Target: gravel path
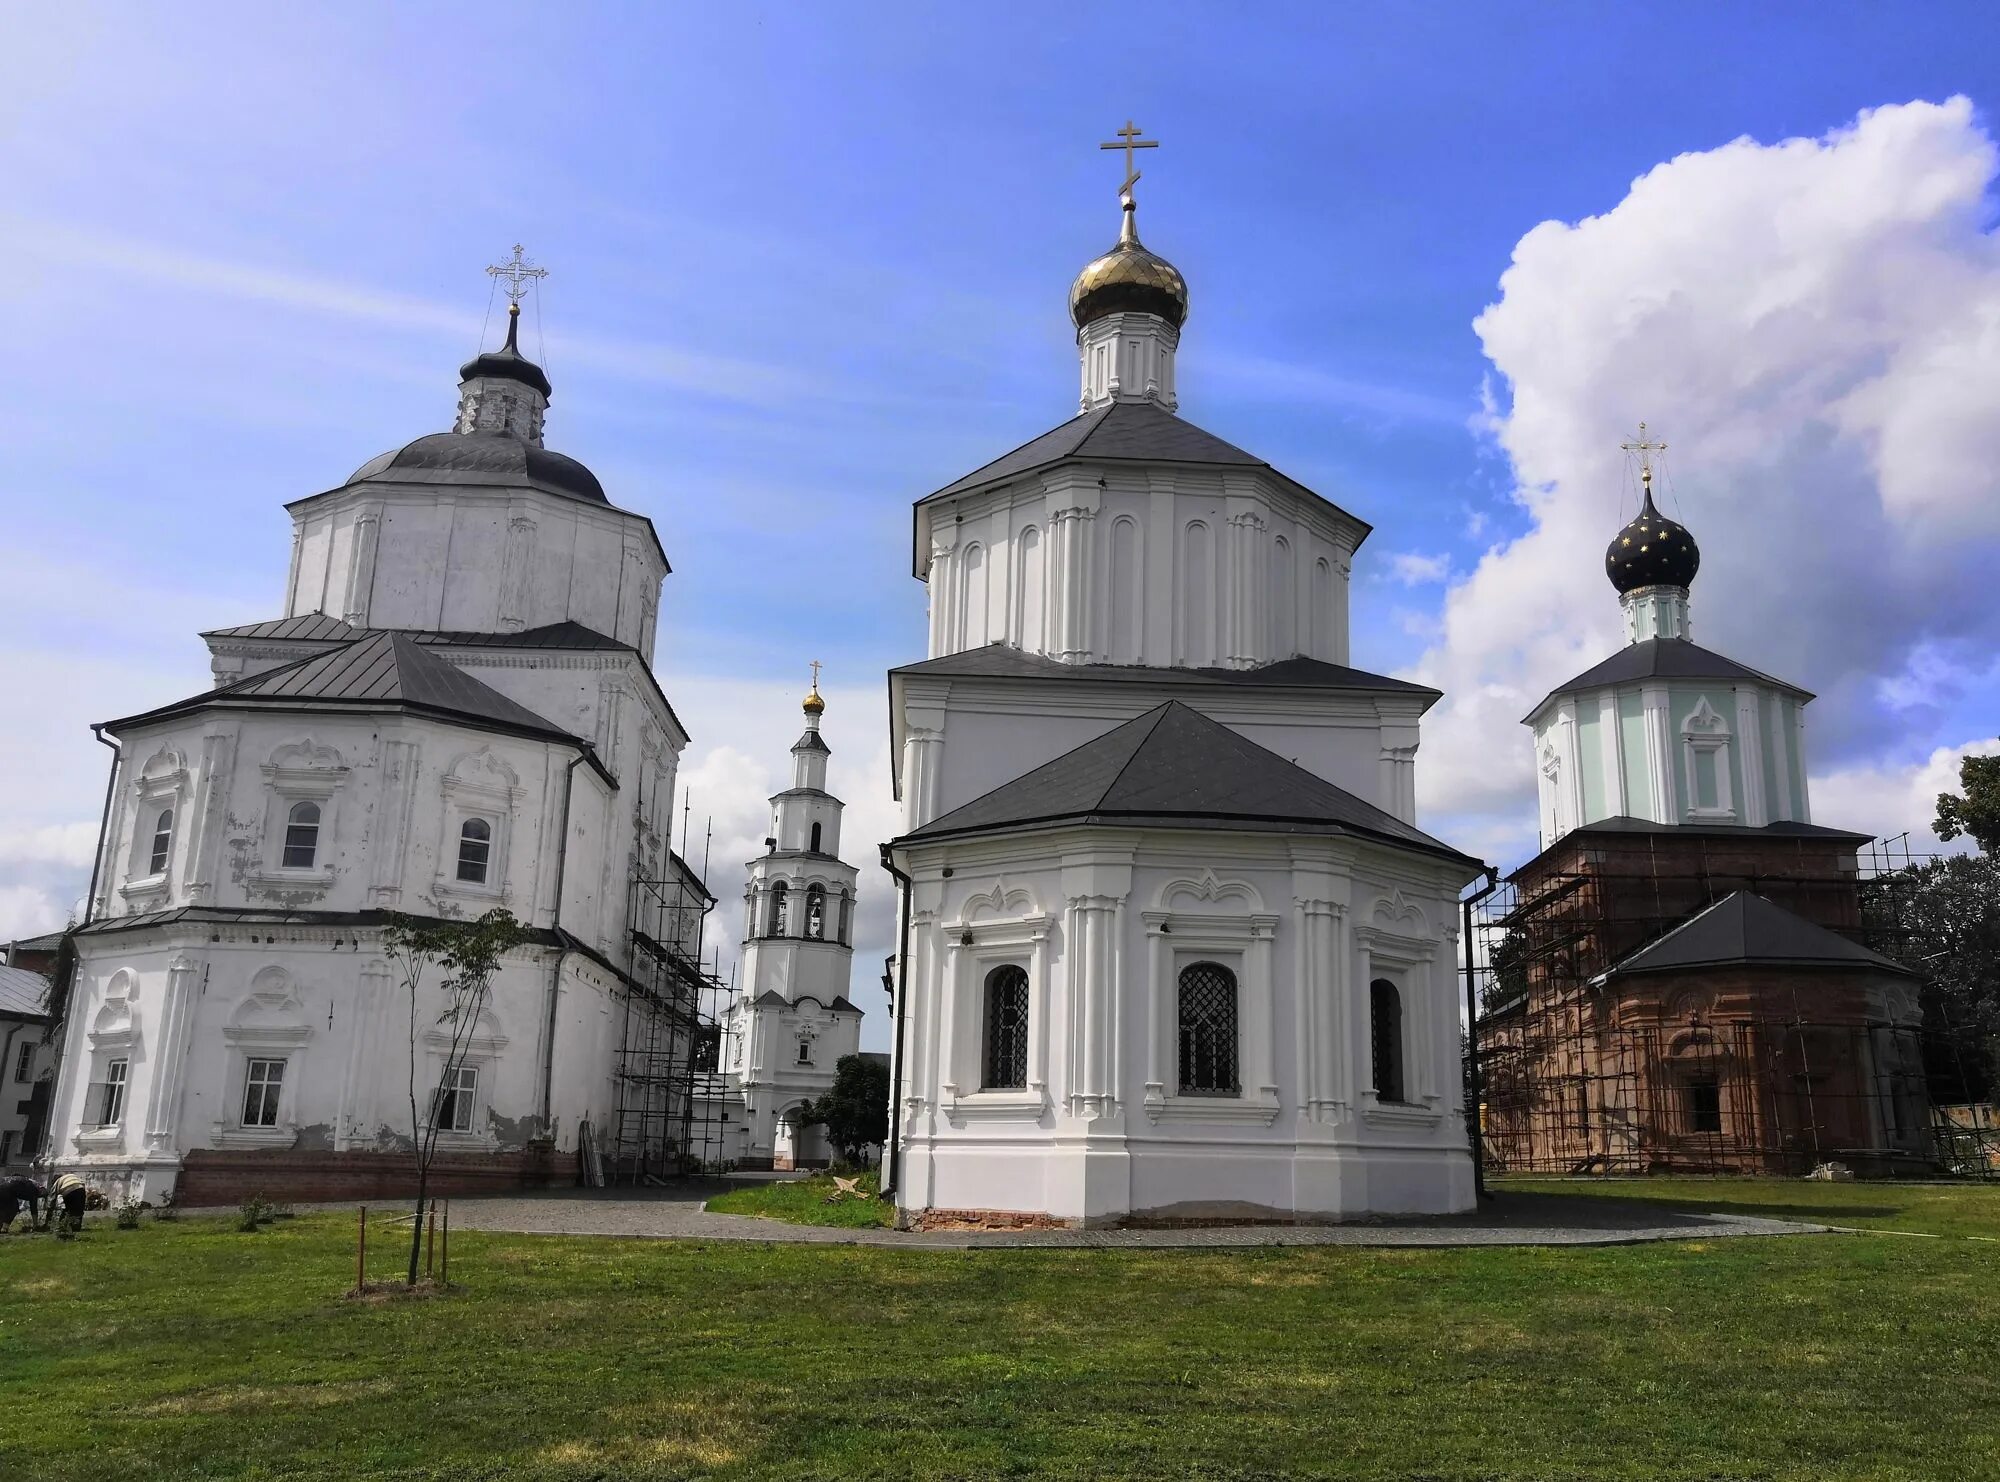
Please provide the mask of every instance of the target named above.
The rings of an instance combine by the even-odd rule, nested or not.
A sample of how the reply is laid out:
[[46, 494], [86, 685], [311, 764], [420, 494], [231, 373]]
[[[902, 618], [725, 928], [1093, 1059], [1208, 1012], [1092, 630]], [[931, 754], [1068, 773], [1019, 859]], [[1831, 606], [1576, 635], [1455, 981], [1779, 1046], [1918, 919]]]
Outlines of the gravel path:
[[[704, 1199], [736, 1184], [714, 1181], [671, 1188], [554, 1191], [520, 1196], [453, 1199], [450, 1218], [455, 1229], [538, 1234], [960, 1250], [992, 1248], [1237, 1248], [1279, 1246], [1592, 1246], [1725, 1237], [1830, 1233], [1827, 1226], [1730, 1215], [1696, 1215], [1620, 1200], [1519, 1193], [1500, 1193], [1474, 1214], [1333, 1225], [925, 1233], [804, 1226], [756, 1217], [706, 1213]], [[384, 1211], [411, 1206], [384, 1201], [369, 1206]], [[316, 1209], [354, 1209], [348, 1204], [304, 1206]]]

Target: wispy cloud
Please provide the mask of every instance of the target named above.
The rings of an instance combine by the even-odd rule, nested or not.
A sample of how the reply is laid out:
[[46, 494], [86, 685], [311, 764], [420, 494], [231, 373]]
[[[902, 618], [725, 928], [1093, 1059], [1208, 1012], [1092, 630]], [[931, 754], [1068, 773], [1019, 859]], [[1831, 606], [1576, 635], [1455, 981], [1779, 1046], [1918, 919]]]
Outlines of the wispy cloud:
[[1451, 575], [1451, 561], [1449, 555], [1443, 554], [1428, 555], [1414, 552], [1402, 552], [1389, 555], [1389, 575], [1404, 586], [1414, 586], [1444, 582]]
[[[426, 300], [327, 277], [188, 252], [163, 244], [122, 239], [59, 222], [0, 215], [13, 249], [71, 267], [82, 264], [98, 270], [187, 290], [401, 329], [463, 336], [470, 322], [467, 313]], [[767, 402], [777, 396], [832, 396], [833, 385], [818, 383], [788, 366], [702, 352], [660, 341], [564, 333], [554, 338], [562, 365], [587, 368], [606, 375], [734, 401]]]
[[1203, 372], [1214, 375], [1224, 389], [1258, 400], [1304, 402], [1332, 406], [1390, 421], [1466, 427], [1477, 410], [1470, 402], [1385, 383], [1336, 375], [1316, 366], [1221, 350], [1204, 350]]

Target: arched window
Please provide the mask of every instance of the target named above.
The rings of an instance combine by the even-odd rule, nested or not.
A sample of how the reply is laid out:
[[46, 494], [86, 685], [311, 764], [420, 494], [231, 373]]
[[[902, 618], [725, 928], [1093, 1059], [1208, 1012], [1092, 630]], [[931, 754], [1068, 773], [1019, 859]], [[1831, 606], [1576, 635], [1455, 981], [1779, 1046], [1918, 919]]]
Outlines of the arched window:
[[809, 847], [811, 852], [816, 853], [822, 852], [822, 823], [816, 821], [811, 826]]
[[839, 907], [838, 940], [842, 945], [851, 945], [853, 898], [844, 890], [839, 893]]
[[164, 874], [168, 864], [174, 815], [172, 808], [165, 808], [157, 815], [150, 848], [148, 875], [155, 876]]
[[1404, 1102], [1405, 1097], [1403, 1025], [1400, 993], [1392, 982], [1377, 979], [1370, 986], [1370, 1025], [1374, 1088], [1380, 1102]]
[[1196, 962], [1181, 971], [1178, 982], [1179, 1088], [1182, 1094], [1234, 1095], [1240, 1091], [1237, 1067], [1238, 1018], [1236, 977], [1230, 970], [1214, 962]]
[[487, 881], [491, 846], [491, 826], [485, 819], [471, 818], [463, 823], [460, 833], [456, 876], [459, 881], [482, 884]]
[[1029, 980], [1025, 969], [1012, 963], [992, 969], [985, 980], [984, 1027], [981, 1078], [981, 1089], [1024, 1089], [1027, 1078], [1029, 1002]]
[[768, 936], [781, 937], [787, 934], [788, 898], [788, 888], [784, 881], [777, 881], [771, 888], [766, 932]]
[[810, 940], [825, 940], [825, 895], [823, 887], [815, 884], [809, 887], [806, 893], [804, 928], [803, 935]]
[[289, 811], [283, 846], [282, 866], [289, 869], [310, 869], [316, 864], [318, 839], [321, 821], [320, 805], [311, 801], [301, 801], [293, 804]]

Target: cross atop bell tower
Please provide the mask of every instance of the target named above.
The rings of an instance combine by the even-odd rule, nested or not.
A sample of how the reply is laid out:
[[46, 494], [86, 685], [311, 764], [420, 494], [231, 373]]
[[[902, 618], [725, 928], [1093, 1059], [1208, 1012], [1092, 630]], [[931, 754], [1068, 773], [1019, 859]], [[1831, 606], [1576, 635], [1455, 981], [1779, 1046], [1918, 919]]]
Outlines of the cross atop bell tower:
[[1134, 166], [1134, 150], [1159, 147], [1159, 141], [1142, 139], [1140, 130], [1129, 119], [1124, 127], [1117, 131], [1120, 140], [1100, 144], [1100, 150], [1120, 150], [1124, 151], [1126, 175], [1118, 190], [1129, 211], [1135, 202], [1133, 188], [1141, 178], [1141, 174]]

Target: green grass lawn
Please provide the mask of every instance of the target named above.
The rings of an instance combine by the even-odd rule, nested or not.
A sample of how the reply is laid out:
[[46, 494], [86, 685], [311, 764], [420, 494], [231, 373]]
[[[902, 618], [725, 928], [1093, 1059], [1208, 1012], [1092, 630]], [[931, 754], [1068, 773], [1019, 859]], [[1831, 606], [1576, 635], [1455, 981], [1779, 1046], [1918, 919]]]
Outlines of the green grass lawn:
[[850, 1228], [872, 1228], [894, 1225], [895, 1211], [893, 1204], [877, 1198], [878, 1174], [871, 1172], [861, 1175], [858, 1186], [863, 1198], [841, 1195], [831, 1175], [748, 1185], [707, 1199], [705, 1207], [715, 1213], [760, 1216], [793, 1223]]
[[1896, 1232], [2000, 1239], [2000, 1184], [1926, 1184], [1861, 1181], [1839, 1183], [1750, 1178], [1602, 1178], [1540, 1179], [1510, 1177], [1493, 1181], [1496, 1189], [1633, 1199], [1690, 1210], [1715, 1211]]
[[[78, 1241], [0, 1236], [0, 1458], [9, 1478], [475, 1477], [1258, 1478], [1988, 1478], [2000, 1476], [2000, 1245], [1866, 1235], [1717, 1240], [1594, 1249], [950, 1251], [457, 1234], [451, 1246], [459, 1293], [415, 1303], [359, 1304], [338, 1297], [352, 1279], [351, 1221], [328, 1214], [239, 1234], [231, 1221], [194, 1219], [119, 1233], [98, 1217]], [[1969, 1192], [1951, 1221], [2000, 1207], [1995, 1190]], [[384, 1276], [397, 1258], [386, 1227], [378, 1238]]]

